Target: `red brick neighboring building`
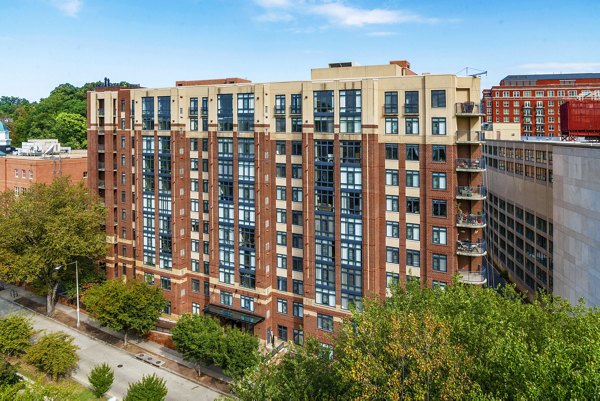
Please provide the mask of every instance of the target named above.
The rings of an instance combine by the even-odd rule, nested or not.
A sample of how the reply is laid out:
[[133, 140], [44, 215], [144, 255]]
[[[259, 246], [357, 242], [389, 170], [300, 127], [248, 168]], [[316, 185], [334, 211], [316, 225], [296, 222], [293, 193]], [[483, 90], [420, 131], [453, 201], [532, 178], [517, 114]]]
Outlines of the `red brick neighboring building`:
[[560, 136], [560, 105], [570, 99], [600, 96], [600, 73], [577, 73], [571, 74], [508, 75], [499, 84], [483, 91], [483, 106], [485, 110], [485, 123], [520, 123], [522, 136]]
[[108, 277], [138, 277], [162, 288], [170, 304], [165, 312], [171, 320], [184, 313], [207, 313], [255, 332], [262, 340], [301, 342], [305, 333], [325, 341], [348, 313], [349, 306], [368, 295], [386, 296], [388, 284], [414, 279], [427, 286], [446, 286], [458, 272], [466, 283], [483, 284], [482, 259], [486, 252], [481, 229], [485, 228], [483, 174], [479, 78], [441, 74], [416, 75], [403, 60], [386, 65], [357, 67], [344, 62], [312, 70], [312, 81], [257, 83], [223, 80], [198, 81], [162, 89], [113, 88], [88, 93], [89, 188], [97, 191], [108, 207], [106, 230], [111, 246], [106, 260]]

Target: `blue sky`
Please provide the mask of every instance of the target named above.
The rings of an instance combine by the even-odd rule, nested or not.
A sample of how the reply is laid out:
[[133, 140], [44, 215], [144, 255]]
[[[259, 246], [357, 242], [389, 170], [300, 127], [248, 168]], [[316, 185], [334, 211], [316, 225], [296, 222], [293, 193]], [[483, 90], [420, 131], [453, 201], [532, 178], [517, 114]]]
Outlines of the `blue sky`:
[[362, 65], [387, 63], [391, 60], [409, 59], [415, 72], [456, 73], [468, 66], [489, 72], [482, 82], [482, 87], [489, 87], [508, 74], [566, 72], [600, 72], [600, 23], [600, 0], [534, 1], [379, 0], [8, 0], [0, 0], [0, 45], [3, 60], [0, 64], [0, 96], [9, 95], [38, 100], [59, 84], [69, 82], [78, 85], [107, 77], [114, 81], [124, 80], [150, 87], [173, 86], [176, 80], [238, 76], [258, 82], [310, 79], [310, 68], [322, 67], [333, 61], [353, 61]]

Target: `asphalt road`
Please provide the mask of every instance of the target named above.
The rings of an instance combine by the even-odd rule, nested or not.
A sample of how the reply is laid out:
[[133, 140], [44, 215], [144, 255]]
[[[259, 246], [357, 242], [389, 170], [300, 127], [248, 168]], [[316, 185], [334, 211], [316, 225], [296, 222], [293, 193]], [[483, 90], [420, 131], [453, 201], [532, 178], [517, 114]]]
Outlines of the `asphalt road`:
[[155, 373], [166, 381], [168, 391], [167, 400], [180, 401], [197, 401], [214, 400], [218, 397], [219, 393], [183, 378], [179, 376], [136, 359], [131, 355], [112, 346], [91, 338], [70, 328], [45, 317], [31, 312], [0, 297], [0, 316], [15, 312], [24, 313], [31, 316], [35, 329], [51, 331], [63, 331], [75, 338], [75, 343], [80, 349], [78, 353], [80, 358], [77, 369], [72, 377], [84, 385], [88, 385], [87, 377], [90, 371], [95, 365], [105, 362], [113, 368], [115, 377], [114, 382], [109, 394], [122, 399], [127, 391], [128, 384], [139, 380], [144, 375]]

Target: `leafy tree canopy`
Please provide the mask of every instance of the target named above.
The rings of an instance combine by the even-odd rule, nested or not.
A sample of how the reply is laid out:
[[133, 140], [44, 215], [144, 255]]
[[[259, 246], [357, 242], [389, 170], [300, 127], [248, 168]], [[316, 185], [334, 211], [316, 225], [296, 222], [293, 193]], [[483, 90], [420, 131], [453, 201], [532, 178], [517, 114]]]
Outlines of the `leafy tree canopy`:
[[43, 335], [29, 350], [26, 355], [26, 359], [40, 371], [49, 374], [55, 381], [59, 377], [67, 374], [74, 370], [79, 359], [77, 353], [78, 347], [72, 343], [74, 338], [63, 332], [54, 332]]
[[31, 339], [34, 334], [33, 326], [30, 319], [21, 315], [11, 314], [0, 319], [0, 353], [6, 355], [15, 355], [24, 352], [31, 344]]
[[165, 380], [159, 377], [155, 374], [150, 375], [144, 375], [140, 381], [134, 383], [130, 383], [127, 394], [123, 401], [164, 401], [167, 395], [167, 390]]
[[85, 293], [83, 300], [87, 310], [102, 324], [116, 331], [124, 331], [125, 335], [124, 341], [126, 346], [129, 332], [134, 332], [140, 335], [144, 335], [156, 326], [156, 322], [167, 304], [159, 287], [151, 286], [142, 281], [135, 280], [126, 282], [118, 280], [110, 280], [90, 288]]
[[[98, 260], [106, 255], [105, 233], [101, 229], [104, 219], [105, 211], [103, 207], [87, 190], [82, 183], [70, 184], [68, 178], [62, 177], [54, 180], [52, 184], [34, 184], [28, 191], [16, 197], [10, 190], [0, 195], [0, 278], [12, 282], [24, 282], [33, 285], [47, 295], [47, 310], [50, 315], [54, 310], [56, 291], [61, 280], [70, 276], [74, 266], [66, 264], [79, 260]], [[67, 266], [57, 270], [56, 266]]]

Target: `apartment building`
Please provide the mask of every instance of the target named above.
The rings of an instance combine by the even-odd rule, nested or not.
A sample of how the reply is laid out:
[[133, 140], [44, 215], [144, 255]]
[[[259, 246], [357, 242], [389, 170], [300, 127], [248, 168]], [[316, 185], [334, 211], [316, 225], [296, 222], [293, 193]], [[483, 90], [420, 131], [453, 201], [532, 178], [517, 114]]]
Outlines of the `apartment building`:
[[560, 136], [560, 105], [569, 100], [600, 96], [600, 73], [577, 73], [573, 74], [546, 74], [524, 75], [510, 75], [501, 80], [499, 84], [483, 91], [483, 99], [485, 118], [486, 123], [519, 123], [521, 127], [521, 135], [526, 136]]
[[384, 65], [359, 67], [346, 62], [312, 70], [310, 81], [254, 83], [236, 78], [204, 81], [178, 81], [175, 87], [159, 89], [104, 87], [88, 94], [90, 188], [98, 192], [109, 209], [105, 228], [112, 246], [106, 259], [109, 277], [138, 277], [162, 288], [169, 303], [164, 316], [173, 319], [184, 313], [207, 313], [255, 333], [266, 342], [293, 341], [300, 343], [307, 334], [325, 341], [353, 305], [360, 307], [362, 297], [370, 295], [385, 297], [389, 284], [417, 279], [424, 285], [447, 285], [458, 272], [463, 281], [480, 285], [486, 282], [480, 267], [486, 251], [482, 230], [485, 226], [483, 175], [485, 168], [481, 154], [479, 78], [450, 75], [416, 75], [405, 60]]
[[486, 165], [488, 196], [486, 203], [486, 213], [488, 217], [486, 232], [488, 251], [487, 259], [498, 269], [507, 273], [511, 281], [532, 300], [536, 291], [541, 290], [561, 296], [576, 304], [581, 297], [589, 305], [600, 305], [600, 269], [596, 266], [600, 256], [600, 220], [599, 216], [600, 192], [600, 180], [597, 173], [600, 167], [600, 147], [598, 143], [587, 143], [533, 140], [524, 141], [506, 140], [487, 140], [483, 148]]

